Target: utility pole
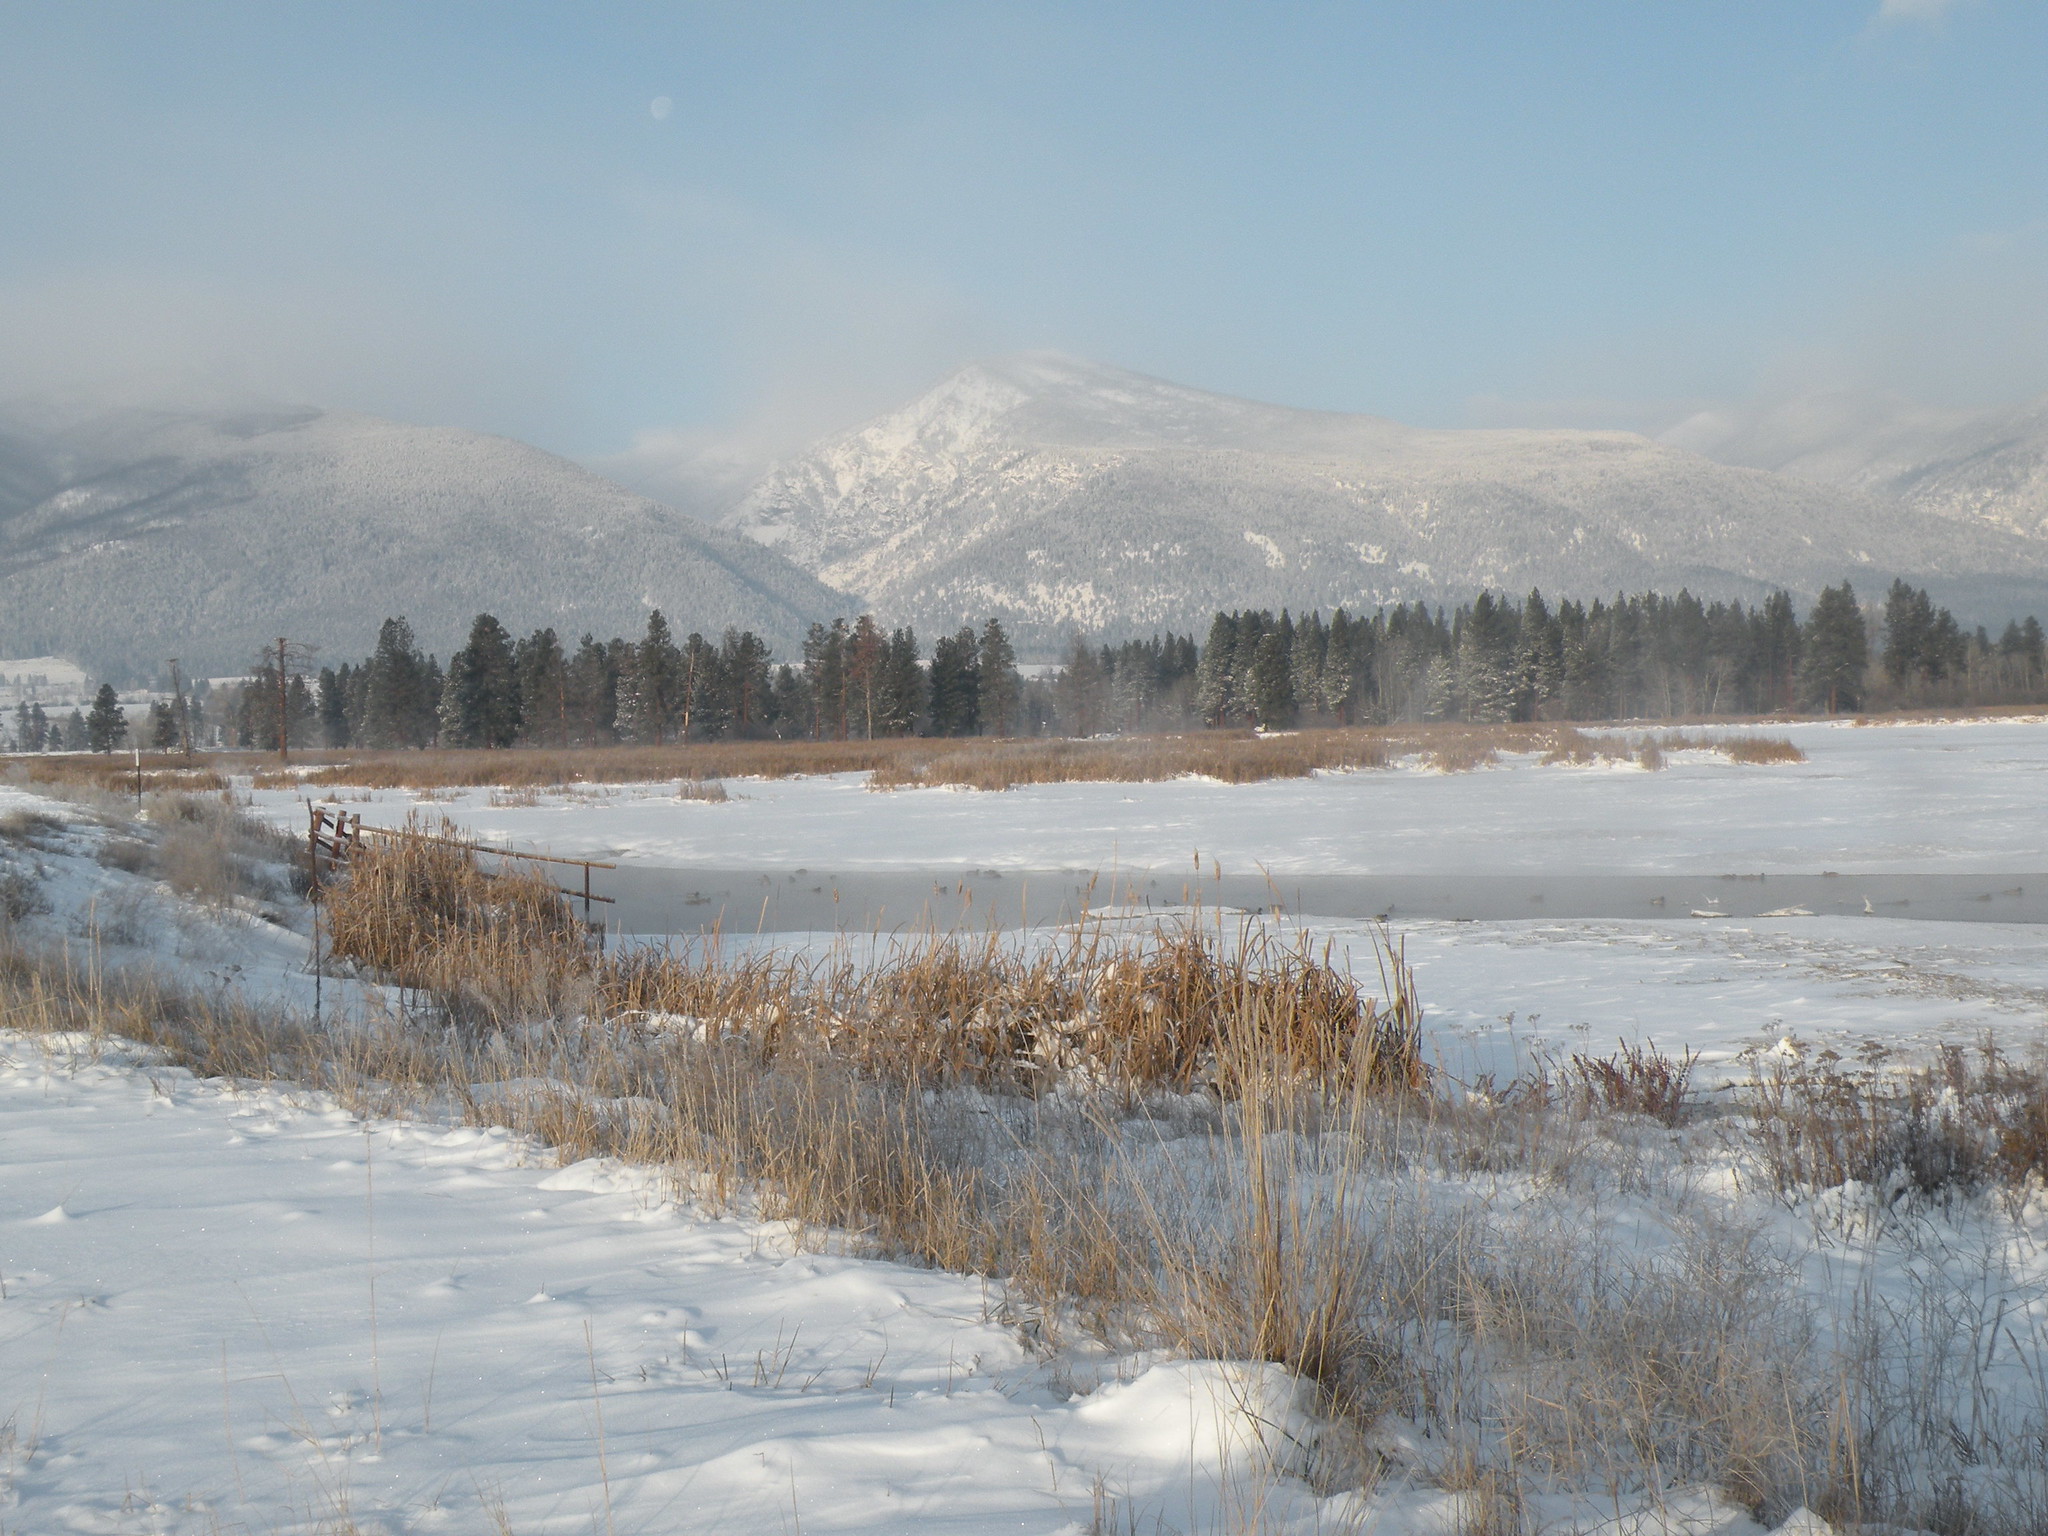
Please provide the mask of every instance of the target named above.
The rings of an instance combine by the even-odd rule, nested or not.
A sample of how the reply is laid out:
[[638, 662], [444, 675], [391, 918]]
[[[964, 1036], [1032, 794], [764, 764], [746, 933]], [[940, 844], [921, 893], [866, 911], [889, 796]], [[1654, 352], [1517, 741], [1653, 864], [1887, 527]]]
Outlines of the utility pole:
[[176, 713], [183, 755], [189, 760], [194, 752], [190, 724], [188, 703], [182, 687], [178, 658], [170, 658], [168, 662], [173, 683]]
[[274, 648], [264, 646], [256, 665], [259, 675], [262, 668], [274, 666], [276, 673], [277, 740], [280, 764], [289, 762], [289, 725], [291, 669], [294, 664], [303, 665], [318, 652], [316, 647], [279, 637]]

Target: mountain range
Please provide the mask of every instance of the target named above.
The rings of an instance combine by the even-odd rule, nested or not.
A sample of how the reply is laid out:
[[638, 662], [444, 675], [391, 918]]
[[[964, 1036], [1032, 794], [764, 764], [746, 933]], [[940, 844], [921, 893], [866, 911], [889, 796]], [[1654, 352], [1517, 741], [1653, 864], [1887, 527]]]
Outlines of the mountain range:
[[1418, 428], [1376, 417], [1301, 410], [1236, 399], [1065, 356], [1036, 354], [969, 365], [908, 405], [828, 439], [731, 490], [722, 503], [680, 510], [514, 439], [309, 408], [246, 413], [0, 409], [0, 656], [60, 654], [115, 674], [153, 671], [172, 654], [193, 674], [243, 671], [258, 647], [284, 634], [340, 659], [367, 650], [382, 616], [405, 613], [426, 645], [446, 655], [477, 611], [493, 611], [512, 629], [634, 634], [658, 605], [680, 631], [751, 627], [788, 657], [811, 621], [868, 609], [926, 637], [996, 614], [1028, 657], [1055, 657], [1070, 636], [1202, 630], [1216, 608], [1461, 602], [1483, 588], [1587, 597], [1650, 587], [1753, 600], [1781, 586], [1803, 599], [1847, 576], [1868, 599], [1898, 575], [1925, 586], [1970, 624], [2048, 610], [2048, 401], [1982, 413], [1928, 411], [1897, 400], [1829, 396], [1694, 417], [1659, 439], [1619, 431]]
[[367, 652], [385, 615], [407, 615], [422, 643], [446, 657], [479, 611], [493, 612], [517, 633], [552, 624], [570, 645], [582, 631], [634, 635], [658, 605], [683, 628], [751, 627], [787, 651], [812, 619], [846, 601], [779, 556], [520, 441], [316, 409], [226, 416], [143, 411], [62, 415], [17, 408], [0, 418], [0, 656], [63, 654], [99, 671], [152, 674], [174, 654], [192, 675], [241, 673], [278, 635], [311, 644], [336, 661]]
[[[1624, 431], [1431, 430], [1373, 417], [1291, 409], [1224, 397], [1065, 357], [1036, 355], [967, 367], [909, 406], [837, 436], [770, 472], [723, 518], [724, 524], [920, 629], [948, 629], [972, 615], [995, 612], [1041, 654], [1067, 633], [1201, 629], [1216, 608], [1246, 605], [1368, 609], [1401, 600], [1461, 601], [1483, 588], [1588, 596], [1651, 587], [1754, 600], [1780, 585], [1804, 597], [1847, 576], [1868, 594], [1905, 575], [1969, 615], [2002, 620], [2009, 608], [2048, 610], [2048, 483], [2040, 477], [2041, 413], [2037, 406], [2031, 481], [2023, 449], [2008, 449], [2002, 477], [1965, 453], [1975, 427], [1855, 458], [1853, 474], [1817, 453], [1778, 464], [1745, 464]], [[1722, 434], [1738, 450], [1754, 439]]]

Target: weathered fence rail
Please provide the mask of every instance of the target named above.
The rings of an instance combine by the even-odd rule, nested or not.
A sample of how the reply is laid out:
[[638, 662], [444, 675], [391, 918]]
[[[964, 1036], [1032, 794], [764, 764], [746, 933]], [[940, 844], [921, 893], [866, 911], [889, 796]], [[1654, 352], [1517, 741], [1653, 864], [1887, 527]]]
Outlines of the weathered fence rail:
[[317, 893], [324, 867], [330, 871], [346, 865], [368, 838], [429, 843], [453, 847], [503, 860], [581, 869], [581, 887], [557, 884], [555, 888], [573, 901], [581, 901], [585, 924], [590, 925], [592, 904], [612, 905], [615, 899], [592, 891], [592, 871], [617, 869], [615, 863], [542, 854], [485, 843], [407, 830], [364, 825], [361, 815], [318, 803], [309, 803], [308, 859], [313, 888]]

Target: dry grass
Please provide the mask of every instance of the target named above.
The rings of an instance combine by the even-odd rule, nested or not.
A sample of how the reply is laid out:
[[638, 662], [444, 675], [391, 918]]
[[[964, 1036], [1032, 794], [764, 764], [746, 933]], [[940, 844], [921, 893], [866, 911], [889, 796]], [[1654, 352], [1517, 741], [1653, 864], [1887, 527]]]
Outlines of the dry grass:
[[571, 1007], [611, 1019], [716, 1021], [722, 1038], [747, 1041], [768, 1060], [794, 1049], [844, 1060], [860, 1073], [922, 1087], [957, 1085], [1038, 1096], [1076, 1076], [1132, 1099], [1152, 1091], [1234, 1093], [1236, 1061], [1247, 1052], [1288, 1078], [1411, 1093], [1424, 1089], [1419, 1006], [1400, 954], [1388, 956], [1391, 1002], [1368, 996], [1331, 957], [1245, 929], [1230, 941], [1192, 924], [1127, 943], [1084, 925], [1036, 947], [933, 933], [904, 943], [882, 959], [724, 959], [718, 950], [597, 953], [548, 879], [519, 869], [489, 874], [454, 843], [401, 836], [362, 849], [326, 898], [330, 955], [425, 993], [464, 1024], [502, 1029]]
[[1788, 763], [1807, 761], [1804, 752], [1787, 739], [1781, 737], [1737, 736], [1719, 739], [1714, 746], [1733, 762], [1743, 764]]
[[1690, 1082], [1698, 1057], [1689, 1051], [1674, 1059], [1662, 1053], [1654, 1045], [1621, 1041], [1617, 1053], [1603, 1057], [1573, 1054], [1568, 1068], [1585, 1100], [1606, 1112], [1644, 1115], [1672, 1128], [1684, 1122], [1693, 1107]]
[[1787, 1194], [1862, 1185], [1890, 1205], [1905, 1199], [1937, 1200], [1996, 1186], [2020, 1201], [2048, 1179], [2048, 1063], [2018, 1064], [1987, 1040], [1976, 1052], [1948, 1046], [1934, 1065], [1907, 1071], [1889, 1071], [1884, 1050], [1871, 1044], [1852, 1060], [1832, 1051], [1759, 1054], [1745, 1088], [1748, 1133], [1774, 1189]]
[[889, 739], [863, 742], [739, 741], [671, 746], [620, 746], [580, 749], [432, 750], [383, 752], [360, 750], [321, 753], [319, 765], [283, 771], [258, 767], [254, 781], [257, 788], [328, 787], [519, 790], [586, 784], [648, 783], [669, 780], [700, 783], [738, 776], [773, 778], [879, 770], [900, 757], [929, 752], [933, 743], [916, 739]]
[[1024, 784], [1066, 782], [1149, 782], [1196, 775], [1234, 784], [1306, 776], [1315, 772], [1384, 767], [1389, 760], [1386, 744], [1377, 732], [1331, 730], [1260, 736], [1247, 732], [1215, 731], [1106, 740], [996, 741], [966, 743], [926, 742], [924, 755], [907, 754], [874, 774], [870, 785], [878, 789], [925, 785], [947, 785], [997, 791]]
[[[15, 782], [59, 792], [87, 788], [113, 795], [135, 796], [137, 764], [131, 754], [31, 754], [0, 757], [8, 777]], [[144, 793], [210, 793], [227, 789], [231, 773], [249, 771], [271, 759], [253, 754], [205, 754], [190, 760], [182, 755], [144, 752], [139, 760]]]
[[1269, 735], [1220, 730], [1088, 740], [903, 738], [862, 742], [745, 742], [568, 750], [369, 752], [327, 753], [319, 766], [280, 771], [252, 759], [256, 788], [405, 788], [423, 792], [489, 788], [496, 804], [528, 804], [524, 796], [581, 785], [678, 781], [683, 798], [718, 798], [720, 779], [867, 772], [875, 789], [941, 785], [995, 791], [1028, 784], [1074, 782], [1153, 782], [1194, 775], [1237, 784], [1388, 766], [1407, 757], [1448, 773], [1488, 766], [1506, 754], [1538, 754], [1547, 764], [1635, 760], [1643, 751], [1714, 750], [1740, 762], [1798, 761], [1799, 750], [1781, 738], [1664, 734], [1660, 737], [1590, 734], [1572, 725], [1443, 723], [1348, 729], [1315, 729]]

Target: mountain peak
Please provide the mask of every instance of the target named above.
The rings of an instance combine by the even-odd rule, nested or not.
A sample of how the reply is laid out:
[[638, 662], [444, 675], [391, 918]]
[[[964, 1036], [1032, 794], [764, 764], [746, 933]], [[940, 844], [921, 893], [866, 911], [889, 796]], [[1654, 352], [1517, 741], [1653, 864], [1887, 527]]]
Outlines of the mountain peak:
[[1754, 600], [1778, 586], [1809, 594], [1852, 573], [1860, 586], [1891, 578], [2037, 580], [2048, 573], [2048, 549], [1855, 490], [1729, 465], [1630, 433], [1553, 430], [1464, 431], [1416, 428], [1369, 416], [1293, 409], [1223, 396], [1053, 352], [971, 363], [910, 403], [774, 469], [725, 522], [880, 611], [929, 631], [996, 614], [1039, 656], [1057, 651], [1071, 629], [1118, 632], [1199, 628], [1218, 607], [1373, 607], [1398, 601], [1460, 601], [1482, 587], [1585, 595], [1651, 587]]

